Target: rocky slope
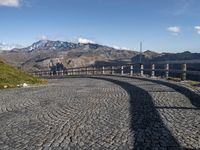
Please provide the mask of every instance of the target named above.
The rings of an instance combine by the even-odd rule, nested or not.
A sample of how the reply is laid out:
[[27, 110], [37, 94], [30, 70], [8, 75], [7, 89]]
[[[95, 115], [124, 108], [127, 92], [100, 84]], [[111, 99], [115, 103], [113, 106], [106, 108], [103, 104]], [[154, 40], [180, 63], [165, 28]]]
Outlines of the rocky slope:
[[[200, 53], [192, 53], [188, 51], [187, 51], [180, 53], [158, 53], [151, 51], [148, 50], [144, 52], [141, 56], [142, 62], [190, 62], [194, 61], [197, 62], [199, 61], [200, 63]], [[132, 57], [132, 62], [139, 62], [140, 58], [140, 55], [139, 55]]]
[[128, 63], [140, 63], [140, 57], [143, 63], [154, 62], [200, 62], [200, 53], [191, 53], [187, 51], [182, 53], [159, 53], [148, 50], [143, 52], [141, 56], [139, 52], [133, 51], [114, 49], [114, 48], [102, 45], [90, 43], [84, 44], [80, 43], [76, 43], [57, 41], [42, 40], [37, 42], [36, 42], [29, 46], [24, 48], [17, 49], [13, 49], [10, 51], [4, 51], [0, 53], [0, 58], [4, 59], [8, 63], [23, 69], [27, 71], [34, 71], [47, 69], [51, 66], [57, 63], [62, 63], [66, 67], [78, 67], [94, 65], [112, 65]]
[[108, 62], [114, 60], [125, 60], [130, 61], [132, 57], [136, 56], [139, 52], [123, 50], [118, 50], [111, 47], [95, 44], [87, 43], [89, 44], [73, 43], [58, 41], [50, 41], [46, 40], [46, 41], [42, 40], [44, 41], [39, 41], [35, 43], [28, 47], [20, 49], [14, 49], [10, 51], [5, 51], [0, 54], [0, 57], [7, 61], [9, 63], [25, 70], [32, 71], [44, 69], [48, 69], [51, 65], [58, 63], [62, 63], [67, 67], [79, 67], [84, 66], [93, 65], [98, 61], [103, 61]]

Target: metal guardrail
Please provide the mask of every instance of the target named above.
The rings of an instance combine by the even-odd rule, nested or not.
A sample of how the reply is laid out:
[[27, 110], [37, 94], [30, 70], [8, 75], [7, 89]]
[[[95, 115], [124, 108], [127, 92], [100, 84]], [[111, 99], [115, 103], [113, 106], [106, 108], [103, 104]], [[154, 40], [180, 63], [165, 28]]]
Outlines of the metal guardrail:
[[[132, 76], [135, 74], [142, 76], [144, 76], [144, 74], [148, 74], [152, 77], [155, 77], [157, 72], [164, 73], [164, 78], [169, 78], [169, 74], [174, 74], [172, 73], [179, 74], [180, 79], [182, 80], [186, 80], [187, 75], [195, 75], [200, 77], [200, 71], [195, 71], [187, 70], [187, 63], [179, 64], [179, 68], [181, 69], [174, 69], [169, 66], [173, 64], [166, 64], [127, 64], [120, 66], [114, 65], [116, 66], [90, 66], [84, 67], [70, 68], [60, 71], [49, 71], [51, 70], [33, 72], [31, 73], [32, 75], [41, 77], [44, 76], [66, 76], [85, 75], [106, 75], [110, 74], [114, 75], [115, 74], [128, 75]], [[156, 66], [159, 65], [159, 67], [157, 70]], [[148, 67], [145, 66], [148, 65]]]

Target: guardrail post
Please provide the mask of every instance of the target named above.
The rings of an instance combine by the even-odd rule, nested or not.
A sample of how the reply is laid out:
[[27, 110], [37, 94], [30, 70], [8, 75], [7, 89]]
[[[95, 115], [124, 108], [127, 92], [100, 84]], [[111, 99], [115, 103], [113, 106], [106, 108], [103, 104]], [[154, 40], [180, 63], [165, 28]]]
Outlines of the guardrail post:
[[124, 66], [121, 66], [121, 75], [125, 74], [124, 73]]
[[105, 72], [105, 69], [103, 65], [102, 69], [102, 73], [104, 76]]
[[68, 75], [71, 75], [70, 69], [68, 69], [67, 72]]
[[73, 70], [73, 75], [77, 75], [77, 69], [75, 67]]
[[151, 77], [155, 77], [155, 64], [152, 64], [151, 69]]
[[67, 68], [65, 71], [66, 76], [67, 75], [69, 75], [68, 70]]
[[182, 81], [186, 80], [186, 76], [187, 66], [186, 64], [182, 64], [182, 74], [181, 79]]
[[130, 68], [130, 75], [133, 76], [133, 65], [131, 65]]
[[169, 76], [169, 64], [166, 64], [165, 67], [165, 78], [168, 78]]
[[140, 75], [143, 76], [144, 74], [144, 65], [142, 64], [140, 64]]
[[74, 69], [72, 67], [71, 74], [72, 75], [74, 75]]
[[114, 66], [112, 66], [111, 69], [111, 74], [114, 75], [115, 74], [114, 70]]

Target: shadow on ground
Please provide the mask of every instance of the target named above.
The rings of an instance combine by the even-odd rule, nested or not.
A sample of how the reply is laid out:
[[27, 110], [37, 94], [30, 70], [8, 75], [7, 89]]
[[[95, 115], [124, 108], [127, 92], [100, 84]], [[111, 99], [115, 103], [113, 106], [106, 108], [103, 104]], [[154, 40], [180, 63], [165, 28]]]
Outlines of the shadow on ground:
[[165, 149], [172, 150], [170, 149], [177, 150], [184, 149], [177, 141], [170, 132], [165, 125], [162, 120], [159, 113], [156, 109], [153, 103], [152, 98], [146, 91], [134, 85], [114, 79], [101, 77], [90, 77], [93, 79], [98, 79], [108, 81], [118, 85], [124, 89], [125, 90], [126, 90], [130, 97], [130, 106], [131, 122], [130, 126], [133, 132], [134, 136], [134, 150], [153, 149]]
[[169, 87], [180, 93], [184, 95], [191, 101], [192, 105], [194, 105], [196, 107], [200, 108], [200, 95], [199, 95], [192, 91], [182, 86], [175, 84], [167, 82], [168, 81], [155, 80], [144, 78], [133, 77], [129, 77], [127, 78], [137, 79], [145, 81], [147, 81], [158, 84], [164, 85]]

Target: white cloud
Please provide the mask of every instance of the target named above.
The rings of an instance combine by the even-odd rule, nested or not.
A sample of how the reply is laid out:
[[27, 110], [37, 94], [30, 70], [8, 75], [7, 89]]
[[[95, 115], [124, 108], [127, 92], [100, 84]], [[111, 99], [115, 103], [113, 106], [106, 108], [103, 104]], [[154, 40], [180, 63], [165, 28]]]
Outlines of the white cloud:
[[45, 35], [40, 35], [42, 36], [38, 36], [37, 39], [40, 40], [49, 40], [49, 37]]
[[117, 46], [116, 45], [112, 45], [114, 46], [110, 46], [113, 47], [114, 49], [125, 50], [132, 50], [130, 48]]
[[45, 35], [47, 34], [42, 34], [37, 36], [33, 39], [38, 40], [45, 40], [58, 41], [56, 40], [65, 41], [66, 39], [66, 37], [62, 35], [57, 34]]
[[177, 33], [177, 34], [181, 32], [181, 28], [177, 26], [170, 26], [172, 27], [168, 27], [167, 30], [168, 31], [173, 33]]
[[181, 32], [181, 28], [177, 26], [171, 26], [167, 28], [167, 31], [172, 33], [173, 35], [177, 35]]
[[19, 7], [22, 1], [23, 0], [0, 0], [0, 6], [14, 7]]
[[194, 28], [199, 35], [200, 33], [200, 26], [195, 26]]
[[80, 43], [85, 44], [90, 43], [94, 44], [95, 42], [91, 40], [84, 38], [80, 38], [82, 37], [78, 38], [78, 43]]
[[131, 50], [131, 49], [126, 47], [122, 47], [121, 49], [126, 50]]
[[24, 46], [17, 44], [9, 44], [4, 42], [0, 42], [0, 50], [11, 50], [15, 48], [21, 48]]
[[115, 45], [111, 46], [115, 49], [122, 49], [118, 46]]

